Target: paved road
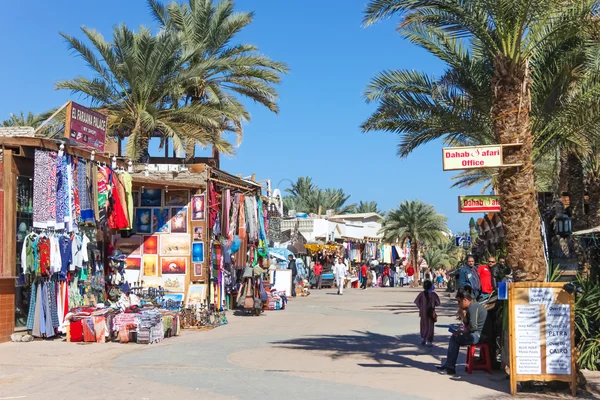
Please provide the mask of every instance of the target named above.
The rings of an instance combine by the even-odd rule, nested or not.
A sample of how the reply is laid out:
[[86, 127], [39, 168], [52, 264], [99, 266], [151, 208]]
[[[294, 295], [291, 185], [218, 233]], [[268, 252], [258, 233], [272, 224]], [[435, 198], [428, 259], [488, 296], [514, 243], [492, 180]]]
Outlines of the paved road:
[[259, 317], [229, 316], [230, 324], [210, 331], [186, 331], [180, 336], [155, 345], [117, 344], [73, 344], [60, 341], [0, 344], [0, 400], [9, 399], [183, 399], [328, 399], [493, 399], [506, 397], [508, 383], [502, 375], [490, 375], [480, 372], [454, 379], [436, 374], [435, 367], [445, 355], [448, 324], [454, 322], [452, 316], [454, 305], [446, 297], [440, 311], [438, 343], [432, 349], [419, 346], [418, 317], [412, 301], [418, 292], [413, 289], [387, 289], [349, 290], [341, 297], [328, 290], [314, 291], [310, 297], [293, 299], [286, 310], [267, 313]]

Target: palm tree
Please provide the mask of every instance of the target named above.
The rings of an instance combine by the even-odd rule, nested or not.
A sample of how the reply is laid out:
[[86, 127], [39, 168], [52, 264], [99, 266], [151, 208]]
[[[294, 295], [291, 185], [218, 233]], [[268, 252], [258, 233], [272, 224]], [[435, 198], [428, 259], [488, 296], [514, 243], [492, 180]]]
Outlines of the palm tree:
[[429, 267], [433, 270], [435, 270], [441, 266], [448, 267], [452, 266], [449, 255], [439, 248], [435, 247], [424, 250], [423, 257]]
[[299, 212], [322, 214], [328, 210], [333, 210], [337, 214], [345, 214], [353, 212], [357, 206], [353, 204], [346, 204], [350, 197], [341, 189], [321, 189], [313, 183], [311, 177], [300, 177], [285, 191], [290, 195], [283, 198], [284, 208], [287, 210], [295, 210]]
[[43, 114], [33, 114], [32, 112], [28, 112], [26, 116], [22, 111], [19, 115], [11, 114], [9, 119], [3, 121], [1, 125], [5, 127], [18, 126], [28, 126], [36, 128], [46, 119]]
[[194, 68], [186, 68], [192, 55], [182, 51], [178, 37], [170, 32], [162, 32], [154, 37], [147, 28], [140, 28], [139, 32], [134, 32], [122, 25], [114, 28], [112, 43], [106, 42], [103, 36], [95, 30], [82, 27], [83, 32], [93, 47], [88, 46], [78, 39], [61, 33], [73, 51], [85, 60], [98, 76], [92, 79], [81, 77], [56, 83], [57, 89], [68, 89], [89, 99], [92, 104], [108, 114], [108, 130], [111, 135], [129, 138], [125, 148], [127, 156], [135, 160], [147, 155], [150, 138], [158, 136], [163, 139], [172, 139], [175, 151], [183, 151], [188, 141], [198, 142], [204, 146], [212, 145], [227, 153], [233, 153], [232, 145], [221, 138], [221, 132], [235, 129], [226, 118], [234, 120], [240, 116], [239, 110], [226, 104], [200, 103], [182, 105], [180, 101], [184, 90], [197, 76]]
[[376, 201], [365, 201], [367, 202], [360, 201], [353, 212], [358, 213], [376, 213], [380, 215], [384, 215], [384, 212], [379, 209]]
[[[234, 2], [230, 0], [223, 0], [216, 3], [212, 0], [190, 0], [182, 4], [175, 2], [165, 5], [157, 0], [148, 0], [151, 13], [163, 29], [177, 33], [184, 49], [191, 54], [189, 68], [195, 69], [195, 76], [185, 88], [185, 101], [195, 103], [207, 103], [225, 104], [238, 110], [237, 117], [229, 119], [238, 136], [238, 146], [241, 142], [243, 132], [242, 123], [250, 119], [250, 115], [235, 96], [242, 96], [263, 105], [276, 114], [279, 110], [277, 102], [278, 95], [274, 85], [279, 84], [281, 80], [281, 74], [288, 72], [288, 68], [284, 63], [276, 62], [259, 53], [258, 48], [249, 44], [232, 44], [234, 37], [253, 21], [253, 13], [235, 12]], [[215, 155], [218, 160], [218, 151]]]
[[424, 203], [418, 200], [412, 201], [407, 200], [399, 205], [398, 209], [390, 210], [382, 223], [382, 227], [380, 232], [383, 236], [383, 241], [389, 243], [398, 243], [403, 244], [408, 240], [410, 243], [411, 261], [415, 267], [418, 259], [419, 244], [422, 242], [426, 244], [433, 245], [443, 243], [448, 232], [446, 217], [437, 213], [432, 205]]
[[[373, 90], [372, 100], [380, 100], [380, 108], [363, 126], [364, 130], [379, 129], [405, 133], [401, 148], [410, 149], [443, 135], [450, 144], [470, 144], [476, 136], [478, 143], [521, 144], [520, 148], [505, 155], [506, 163], [521, 163], [521, 168], [504, 168], [499, 171], [498, 187], [503, 207], [503, 219], [508, 245], [508, 260], [514, 267], [516, 280], [542, 280], [546, 273], [535, 187], [532, 123], [530, 113], [533, 76], [531, 65], [536, 56], [560, 51], [592, 15], [593, 1], [575, 2], [532, 0], [470, 0], [372, 0], [366, 8], [365, 24], [369, 25], [397, 13], [402, 18], [399, 29], [405, 37], [428, 50], [451, 66], [450, 70], [438, 81], [433, 81], [423, 74], [414, 73], [410, 76], [395, 71], [381, 74], [372, 86], [379, 86], [380, 90]], [[424, 117], [431, 123], [418, 128], [419, 119], [406, 118], [406, 109], [398, 106], [398, 102], [411, 105], [410, 113], [415, 114], [420, 106]], [[444, 126], [451, 121], [454, 127], [464, 122], [470, 126], [457, 131], [449, 130]], [[480, 126], [480, 132], [473, 135], [472, 126]], [[465, 87], [471, 96], [464, 96]]]

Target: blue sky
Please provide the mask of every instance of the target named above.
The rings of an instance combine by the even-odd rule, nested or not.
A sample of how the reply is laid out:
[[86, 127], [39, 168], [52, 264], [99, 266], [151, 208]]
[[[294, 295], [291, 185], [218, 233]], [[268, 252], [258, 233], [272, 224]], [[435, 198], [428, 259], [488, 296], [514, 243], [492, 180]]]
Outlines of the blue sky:
[[[362, 11], [367, 0], [286, 0], [237, 0], [237, 9], [255, 12], [255, 22], [240, 35], [239, 40], [257, 45], [263, 53], [276, 60], [287, 62], [291, 69], [279, 88], [281, 113], [277, 115], [253, 104], [248, 104], [253, 119], [245, 128], [244, 141], [235, 156], [222, 159], [222, 168], [231, 173], [248, 175], [255, 173], [259, 179], [271, 178], [274, 188], [279, 182], [281, 191], [299, 176], [311, 176], [320, 187], [342, 188], [351, 195], [351, 202], [374, 200], [386, 211], [407, 199], [418, 199], [432, 204], [449, 219], [449, 227], [454, 231], [466, 231], [470, 215], [457, 213], [457, 195], [479, 194], [479, 189], [462, 190], [450, 189], [452, 172], [442, 172], [440, 143], [427, 144], [402, 161], [396, 156], [397, 136], [382, 132], [363, 134], [358, 127], [376, 107], [367, 104], [361, 99], [364, 88], [374, 74], [382, 69], [407, 68], [438, 74], [444, 68], [440, 62], [402, 39], [396, 31], [393, 20], [367, 28], [361, 27]], [[132, 27], [142, 25], [154, 27], [154, 23], [148, 12], [145, 0], [71, 0], [55, 1], [32, 0], [6, 2], [0, 15], [0, 34], [4, 56], [0, 68], [0, 120], [20, 111], [41, 112], [61, 105], [69, 99], [78, 100], [67, 91], [54, 91], [54, 81], [91, 74], [84, 62], [70, 53], [58, 31], [82, 38], [79, 26], [93, 27], [109, 38], [112, 26], [123, 22]]]

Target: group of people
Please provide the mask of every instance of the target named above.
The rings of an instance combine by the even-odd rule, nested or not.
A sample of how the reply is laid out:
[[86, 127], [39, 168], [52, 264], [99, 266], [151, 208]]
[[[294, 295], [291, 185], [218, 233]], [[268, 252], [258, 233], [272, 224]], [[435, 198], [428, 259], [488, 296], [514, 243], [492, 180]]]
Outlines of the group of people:
[[[498, 263], [493, 255], [487, 258], [487, 263], [476, 267], [475, 256], [469, 255], [464, 266], [458, 269], [458, 284], [459, 288], [456, 297], [459, 309], [457, 314], [461, 323], [458, 329], [451, 330], [452, 335], [449, 341], [446, 362], [437, 368], [441, 374], [456, 375], [456, 364], [461, 346], [466, 346], [476, 344], [485, 339], [485, 335], [487, 331], [487, 311], [481, 303], [489, 298], [500, 282], [512, 280], [512, 270], [506, 266], [506, 261], [504, 257], [499, 257]], [[423, 291], [419, 293], [414, 302], [419, 310], [421, 345], [432, 346], [434, 338], [434, 331], [437, 320], [436, 307], [440, 306], [440, 299], [434, 290], [433, 277], [426, 275], [423, 285]]]

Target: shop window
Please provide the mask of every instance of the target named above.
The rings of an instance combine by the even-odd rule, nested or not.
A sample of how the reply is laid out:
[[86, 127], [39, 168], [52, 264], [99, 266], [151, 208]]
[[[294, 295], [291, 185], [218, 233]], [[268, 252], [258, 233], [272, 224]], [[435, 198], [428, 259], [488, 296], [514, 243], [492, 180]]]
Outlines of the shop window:
[[15, 330], [25, 330], [28, 315], [31, 285], [26, 281], [25, 277], [22, 273], [21, 262], [21, 251], [25, 237], [33, 230], [33, 182], [31, 177], [23, 176], [17, 176], [17, 197], [16, 201], [17, 219], [16, 228], [17, 226], [16, 239], [17, 243], [16, 247], [17, 251], [16, 258], [16, 274], [19, 278], [16, 280], [15, 301]]

